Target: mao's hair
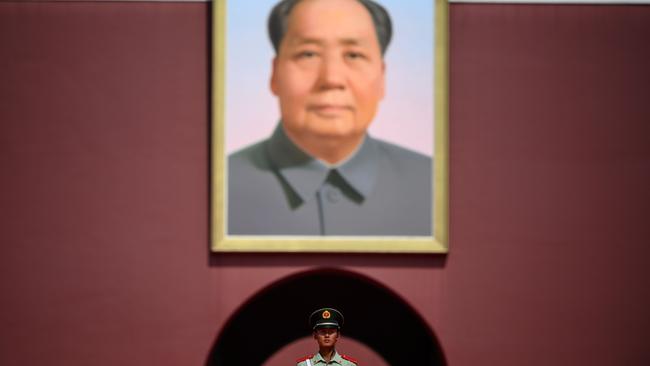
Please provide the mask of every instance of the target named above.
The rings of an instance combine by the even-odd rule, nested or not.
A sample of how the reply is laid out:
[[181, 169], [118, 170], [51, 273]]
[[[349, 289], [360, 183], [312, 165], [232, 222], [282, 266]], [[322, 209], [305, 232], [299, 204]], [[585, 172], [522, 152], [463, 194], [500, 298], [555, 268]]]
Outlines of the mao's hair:
[[[288, 25], [288, 19], [291, 12], [295, 5], [302, 0], [281, 0], [274, 6], [269, 15], [268, 22], [268, 30], [271, 41], [277, 55], [281, 42], [286, 32]], [[392, 25], [389, 13], [383, 6], [371, 0], [356, 0], [364, 6], [371, 16], [376, 33], [380, 46], [382, 55], [384, 55], [392, 37]]]

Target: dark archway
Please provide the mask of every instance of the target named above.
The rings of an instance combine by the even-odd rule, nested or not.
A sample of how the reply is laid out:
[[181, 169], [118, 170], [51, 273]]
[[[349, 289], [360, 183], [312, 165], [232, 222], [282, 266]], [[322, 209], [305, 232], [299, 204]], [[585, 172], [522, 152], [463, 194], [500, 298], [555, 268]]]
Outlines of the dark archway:
[[[346, 337], [351, 337], [369, 346], [382, 356], [392, 366], [409, 366], [413, 364], [431, 366], [446, 365], [443, 353], [433, 333], [423, 320], [404, 300], [384, 286], [369, 278], [352, 272], [325, 269], [305, 272], [285, 278], [266, 288], [243, 305], [230, 319], [217, 339], [208, 359], [206, 366], [259, 366], [284, 345], [309, 334], [307, 316], [313, 310], [323, 306], [339, 308], [345, 315], [346, 321], [343, 331]], [[271, 337], [258, 336], [260, 328], [276, 325], [277, 329]]]

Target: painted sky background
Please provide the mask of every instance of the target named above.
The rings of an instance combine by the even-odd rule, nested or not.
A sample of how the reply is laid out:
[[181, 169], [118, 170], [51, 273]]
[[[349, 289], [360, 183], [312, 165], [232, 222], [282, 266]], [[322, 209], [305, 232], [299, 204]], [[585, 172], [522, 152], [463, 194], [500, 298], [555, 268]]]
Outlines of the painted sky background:
[[[433, 154], [434, 62], [434, 0], [380, 0], [381, 4], [389, 11], [393, 24], [393, 38], [385, 55], [386, 69], [386, 95], [369, 130], [372, 136], [409, 148], [429, 156]], [[277, 100], [270, 91], [269, 82], [274, 51], [267, 35], [266, 24], [269, 11], [277, 0], [232, 0], [227, 2], [226, 47], [226, 100], [225, 121], [227, 154], [270, 136], [278, 121], [280, 114]]]

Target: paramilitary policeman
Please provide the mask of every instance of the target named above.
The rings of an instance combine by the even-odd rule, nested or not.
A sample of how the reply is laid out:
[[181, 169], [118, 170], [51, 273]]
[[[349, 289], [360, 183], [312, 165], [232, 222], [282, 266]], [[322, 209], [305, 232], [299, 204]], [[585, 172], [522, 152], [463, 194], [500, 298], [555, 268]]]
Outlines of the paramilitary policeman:
[[313, 312], [309, 318], [309, 322], [313, 332], [313, 336], [319, 347], [319, 352], [314, 355], [305, 356], [297, 360], [297, 366], [324, 366], [328, 365], [339, 366], [357, 366], [358, 364], [356, 360], [348, 356], [340, 354], [336, 351], [335, 346], [340, 336], [340, 328], [343, 324], [344, 319], [342, 314], [338, 310], [331, 308], [323, 308]]

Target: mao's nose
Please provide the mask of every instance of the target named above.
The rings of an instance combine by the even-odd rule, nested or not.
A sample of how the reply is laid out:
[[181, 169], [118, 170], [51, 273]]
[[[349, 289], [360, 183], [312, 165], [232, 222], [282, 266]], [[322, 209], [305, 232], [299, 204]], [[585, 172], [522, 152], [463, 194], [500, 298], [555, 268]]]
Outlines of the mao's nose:
[[343, 60], [340, 59], [333, 55], [328, 55], [323, 58], [320, 69], [319, 81], [319, 88], [324, 90], [331, 89], [345, 89], [345, 66]]

